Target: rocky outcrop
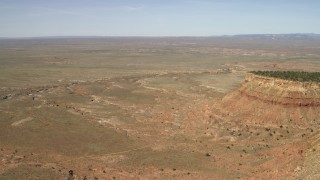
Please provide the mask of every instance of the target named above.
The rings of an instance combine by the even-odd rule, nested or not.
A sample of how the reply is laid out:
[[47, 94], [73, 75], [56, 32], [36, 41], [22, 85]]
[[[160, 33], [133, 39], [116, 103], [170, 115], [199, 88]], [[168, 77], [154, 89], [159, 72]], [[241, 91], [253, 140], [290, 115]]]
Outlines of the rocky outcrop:
[[249, 72], [246, 76], [245, 82], [238, 90], [242, 95], [250, 97], [255, 99], [259, 99], [266, 102], [274, 104], [290, 105], [295, 106], [320, 106], [320, 83], [308, 82], [301, 82], [291, 81], [275, 78], [261, 76], [250, 73]]
[[216, 117], [222, 119], [227, 120], [238, 121], [243, 123], [271, 125], [288, 124], [296, 125], [300, 126], [305, 125], [318, 125], [320, 120], [320, 84], [312, 82], [298, 82], [256, 75], [248, 72], [244, 81], [237, 90], [229, 94], [223, 98], [214, 102], [214, 112]]

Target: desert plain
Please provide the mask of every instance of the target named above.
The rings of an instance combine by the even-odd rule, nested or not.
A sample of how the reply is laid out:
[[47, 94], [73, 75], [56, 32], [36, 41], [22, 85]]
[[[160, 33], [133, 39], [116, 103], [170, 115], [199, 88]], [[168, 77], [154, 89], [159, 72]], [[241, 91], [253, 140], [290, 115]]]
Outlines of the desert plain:
[[[320, 96], [319, 83], [298, 88], [288, 83], [280, 88], [276, 87], [267, 80], [252, 78], [249, 72], [259, 70], [286, 71], [304, 71], [315, 72], [320, 71], [320, 38], [285, 37], [235, 37], [78, 37], [15, 39], [0, 39], [0, 179], [181, 179], [320, 179]], [[73, 177], [68, 173], [72, 169]]]

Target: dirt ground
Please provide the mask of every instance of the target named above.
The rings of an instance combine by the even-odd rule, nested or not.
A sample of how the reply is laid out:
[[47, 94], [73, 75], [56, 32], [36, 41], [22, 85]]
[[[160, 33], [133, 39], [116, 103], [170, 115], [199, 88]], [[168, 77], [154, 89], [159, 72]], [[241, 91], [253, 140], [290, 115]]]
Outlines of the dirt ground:
[[[320, 175], [320, 148], [319, 133], [320, 114], [316, 111], [313, 115], [315, 123], [307, 126], [294, 126], [284, 119], [272, 124], [268, 123], [253, 124], [241, 120], [252, 115], [234, 110], [240, 115], [225, 113], [218, 104], [227, 95], [235, 91], [244, 81], [244, 76], [247, 71], [255, 69], [320, 71], [320, 54], [317, 50], [320, 46], [320, 41], [281, 41], [277, 42], [264, 40], [254, 42], [244, 39], [178, 39], [173, 38], [151, 39], [123, 39], [23, 40], [0, 40], [0, 61], [3, 65], [0, 69], [0, 179], [67, 179], [71, 169], [75, 179], [268, 179], [317, 179]], [[264, 108], [261, 103], [250, 102], [250, 107]], [[282, 113], [277, 111], [269, 113]]]

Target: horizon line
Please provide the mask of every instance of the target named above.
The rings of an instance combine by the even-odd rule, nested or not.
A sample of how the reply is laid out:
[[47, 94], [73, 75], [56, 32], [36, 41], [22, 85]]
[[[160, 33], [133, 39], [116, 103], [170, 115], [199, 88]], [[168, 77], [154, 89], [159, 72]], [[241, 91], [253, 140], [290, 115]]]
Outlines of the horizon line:
[[180, 35], [182, 36], [176, 35], [127, 35], [60, 35], [62, 36], [57, 35], [37, 36], [14, 36], [10, 37], [0, 36], [0, 39], [38, 39], [55, 38], [59, 39], [60, 38], [92, 38], [96, 37], [109, 38], [171, 38], [169, 37], [174, 38], [193, 37], [226, 37], [241, 36], [260, 35], [313, 35], [320, 36], [320, 33], [247, 33], [243, 34], [234, 34], [214, 35]]

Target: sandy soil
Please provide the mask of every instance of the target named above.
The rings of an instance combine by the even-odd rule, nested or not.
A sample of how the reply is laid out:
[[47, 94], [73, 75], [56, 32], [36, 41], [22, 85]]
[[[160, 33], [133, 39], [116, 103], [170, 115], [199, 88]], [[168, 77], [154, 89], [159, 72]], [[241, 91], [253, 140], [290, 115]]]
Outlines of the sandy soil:
[[318, 107], [288, 107], [248, 97], [239, 92], [245, 80], [245, 73], [253, 69], [288, 70], [286, 69], [320, 71], [319, 53], [316, 49], [320, 44], [314, 41], [295, 41], [294, 47], [292, 41], [266, 41], [256, 42], [240, 39], [169, 39], [98, 40], [46, 41], [0, 42], [0, 60], [3, 65], [0, 70], [0, 179], [68, 179], [70, 170], [73, 170], [73, 179], [146, 179], [317, 179], [319, 175], [319, 112]]

